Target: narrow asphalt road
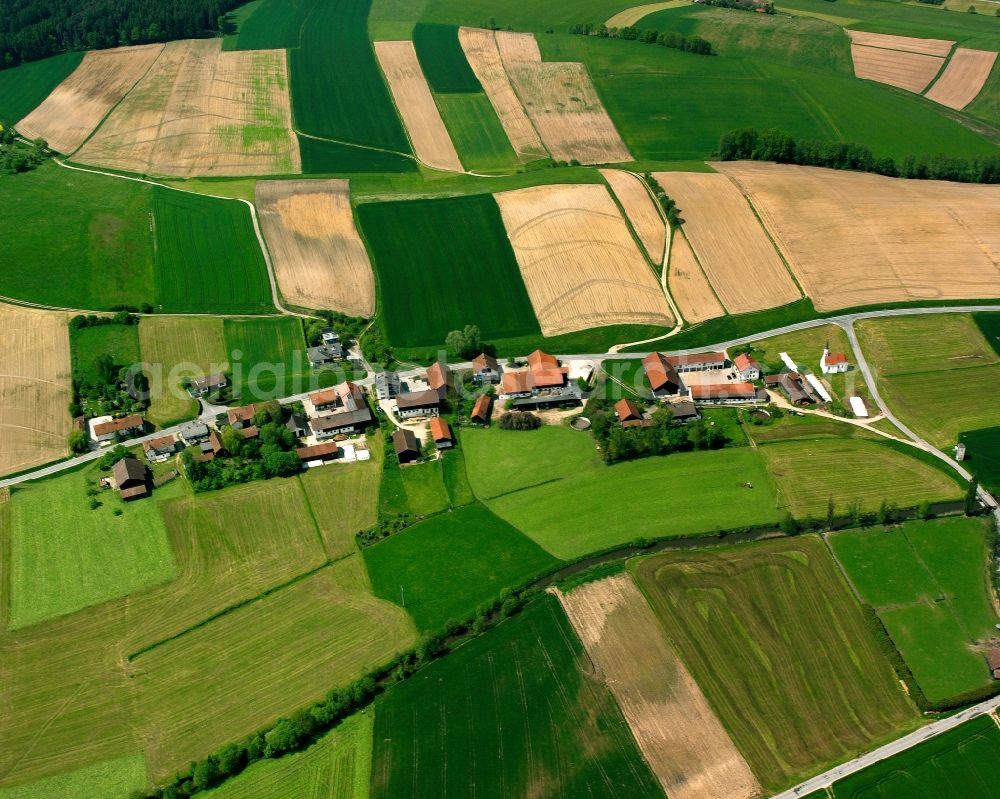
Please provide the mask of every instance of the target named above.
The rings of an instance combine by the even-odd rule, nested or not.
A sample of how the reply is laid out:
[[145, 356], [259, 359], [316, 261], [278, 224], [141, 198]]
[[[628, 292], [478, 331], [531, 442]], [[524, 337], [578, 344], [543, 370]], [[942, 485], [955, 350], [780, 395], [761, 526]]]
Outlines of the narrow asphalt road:
[[995, 697], [949, 717], [924, 726], [888, 744], [827, 771], [779, 794], [774, 795], [771, 799], [798, 799], [812, 792], [821, 790], [843, 778], [922, 743], [929, 739], [948, 731], [972, 719], [990, 712], [1000, 706], [1000, 697]]

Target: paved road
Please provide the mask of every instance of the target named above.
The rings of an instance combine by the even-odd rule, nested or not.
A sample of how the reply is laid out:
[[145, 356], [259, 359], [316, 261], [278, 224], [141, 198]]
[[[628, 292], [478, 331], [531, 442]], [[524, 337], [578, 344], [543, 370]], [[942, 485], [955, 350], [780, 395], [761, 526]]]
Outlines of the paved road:
[[772, 797], [772, 799], [797, 799], [829, 786], [838, 780], [920, 744], [927, 740], [954, 728], [967, 721], [990, 712], [1000, 706], [1000, 697], [995, 697], [947, 718], [929, 724], [909, 734], [873, 751], [845, 763]]

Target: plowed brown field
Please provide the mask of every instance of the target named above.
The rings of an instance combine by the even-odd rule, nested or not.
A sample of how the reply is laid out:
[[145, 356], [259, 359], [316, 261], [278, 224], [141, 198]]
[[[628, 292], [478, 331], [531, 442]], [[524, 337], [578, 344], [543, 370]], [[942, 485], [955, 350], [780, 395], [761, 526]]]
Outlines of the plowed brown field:
[[310, 309], [335, 310], [354, 316], [370, 317], [374, 311], [374, 281], [370, 261], [355, 225], [350, 202], [349, 183], [345, 180], [298, 180], [294, 181], [259, 181], [256, 186], [256, 202], [261, 223], [282, 295], [291, 304]]
[[712, 166], [736, 180], [750, 197], [818, 311], [878, 303], [935, 299], [974, 299], [1000, 296], [1000, 187], [932, 181], [894, 179], [880, 176], [807, 167], [746, 162], [721, 162]]

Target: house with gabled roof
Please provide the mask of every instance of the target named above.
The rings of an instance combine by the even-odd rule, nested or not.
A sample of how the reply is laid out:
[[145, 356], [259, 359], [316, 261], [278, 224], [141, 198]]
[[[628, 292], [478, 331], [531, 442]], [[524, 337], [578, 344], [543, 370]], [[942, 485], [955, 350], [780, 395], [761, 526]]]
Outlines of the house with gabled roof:
[[493, 399], [489, 394], [482, 394], [477, 397], [470, 418], [474, 424], [485, 426], [489, 425]]
[[760, 364], [746, 353], [742, 353], [733, 358], [733, 366], [741, 380], [751, 382], [760, 379], [762, 372]]
[[440, 450], [450, 448], [454, 446], [454, 437], [450, 427], [446, 421], [439, 417], [435, 417], [430, 422], [430, 432], [436, 446]]
[[820, 363], [822, 374], [846, 373], [851, 367], [847, 357], [844, 353], [832, 353], [826, 345], [823, 352]]
[[400, 464], [410, 463], [420, 458], [420, 451], [418, 442], [414, 433], [410, 430], [401, 428], [394, 431], [391, 436], [394, 449]]
[[492, 384], [499, 382], [500, 378], [500, 368], [496, 358], [485, 353], [482, 353], [472, 360], [473, 378], [476, 382]]
[[150, 495], [146, 466], [133, 456], [126, 456], [112, 466], [112, 475], [115, 486], [119, 491], [123, 501], [129, 502]]
[[683, 384], [675, 368], [663, 353], [653, 352], [643, 358], [642, 363], [646, 376], [654, 396], [659, 398], [678, 394], [683, 388]]
[[445, 398], [451, 385], [452, 377], [451, 371], [447, 364], [436, 362], [427, 369], [426, 374], [427, 383], [431, 390], [435, 391], [441, 399]]

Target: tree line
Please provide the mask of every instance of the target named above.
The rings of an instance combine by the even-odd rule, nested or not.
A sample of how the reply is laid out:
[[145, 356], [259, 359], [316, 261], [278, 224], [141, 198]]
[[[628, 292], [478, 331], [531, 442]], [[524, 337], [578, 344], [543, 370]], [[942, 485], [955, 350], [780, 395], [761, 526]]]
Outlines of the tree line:
[[728, 132], [721, 137], [719, 148], [720, 160], [751, 160], [824, 167], [914, 179], [928, 179], [987, 184], [1000, 183], [1000, 156], [994, 155], [969, 158], [939, 154], [935, 155], [907, 156], [898, 163], [891, 157], [876, 157], [867, 146], [855, 143], [829, 142], [808, 139], [798, 140], [786, 132], [773, 128], [761, 131], [754, 128], [740, 128]]
[[27, 145], [18, 141], [16, 133], [13, 128], [0, 124], [0, 174], [15, 174], [31, 170], [42, 164], [48, 156], [48, 145], [45, 139], [37, 138]]
[[640, 30], [634, 26], [616, 27], [609, 27], [605, 24], [582, 23], [571, 26], [568, 30], [569, 34], [636, 41], [662, 46], [702, 55], [714, 55], [714, 50], [708, 41], [697, 35], [687, 36], [672, 31], [663, 32], [650, 28]]
[[242, 0], [89, 0], [85, 3], [68, 0], [0, 0], [0, 70], [64, 52], [95, 49], [217, 35], [226, 29], [226, 13], [241, 4]]

